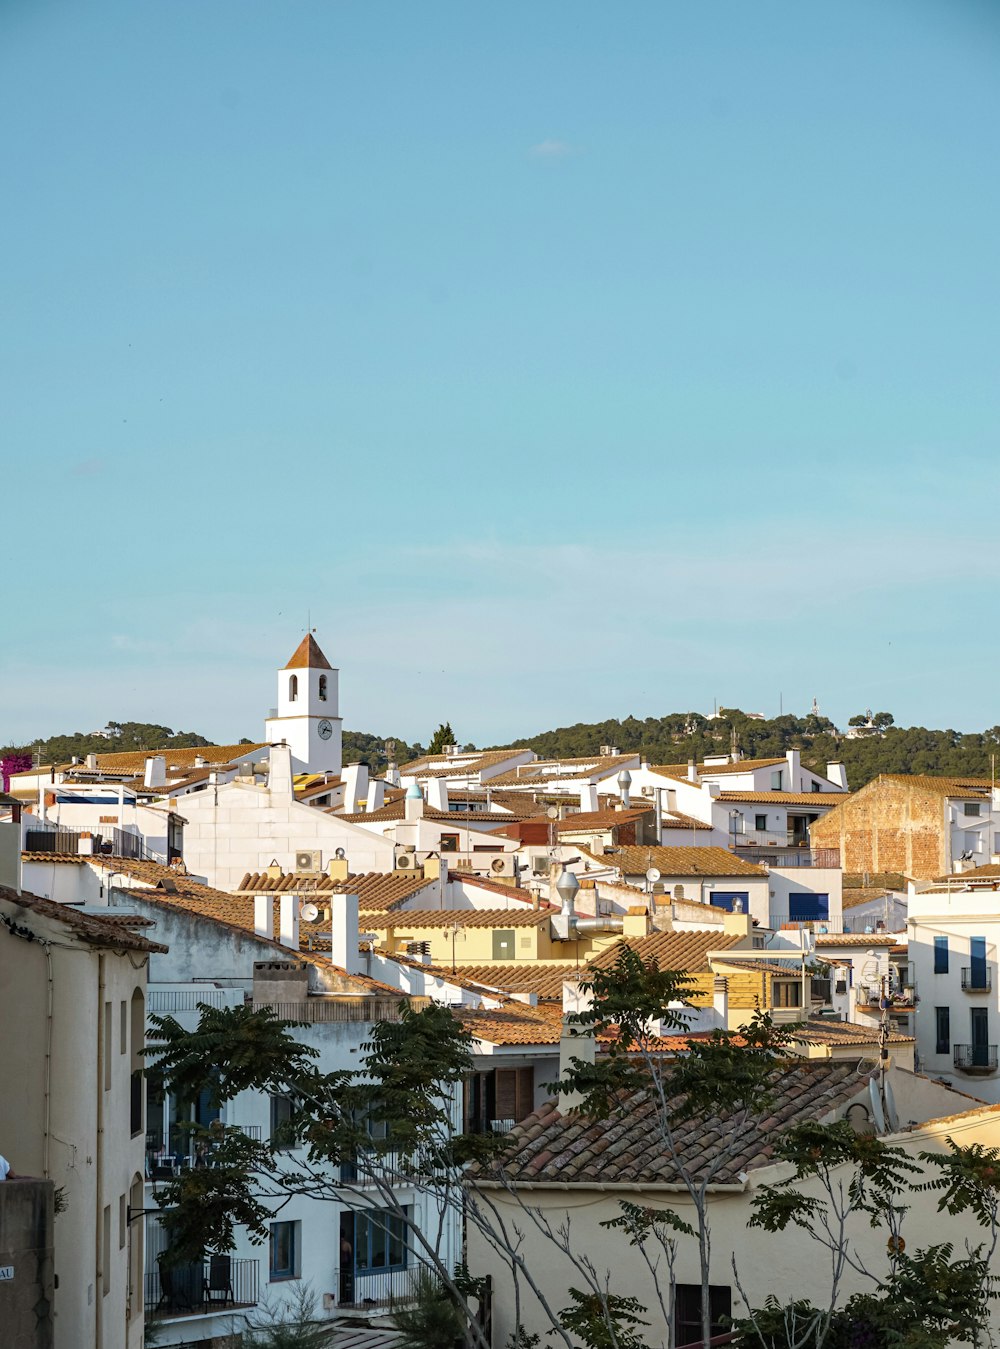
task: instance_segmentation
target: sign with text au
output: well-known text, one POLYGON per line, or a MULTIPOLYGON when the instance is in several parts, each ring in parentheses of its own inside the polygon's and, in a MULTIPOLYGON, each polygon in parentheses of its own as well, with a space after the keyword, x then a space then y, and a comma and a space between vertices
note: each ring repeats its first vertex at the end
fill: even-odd
POLYGON ((5 1266, 0 1266, 0 1281, 11 1281, 14 1277, 14 1265, 7 1265, 5 1266))

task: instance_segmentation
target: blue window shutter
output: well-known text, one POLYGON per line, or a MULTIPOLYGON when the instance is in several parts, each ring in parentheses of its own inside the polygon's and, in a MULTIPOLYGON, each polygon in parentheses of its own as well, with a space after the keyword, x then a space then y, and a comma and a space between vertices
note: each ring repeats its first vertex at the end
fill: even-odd
POLYGON ((934 938, 934 974, 948 973, 949 963, 948 936, 939 936, 934 938))

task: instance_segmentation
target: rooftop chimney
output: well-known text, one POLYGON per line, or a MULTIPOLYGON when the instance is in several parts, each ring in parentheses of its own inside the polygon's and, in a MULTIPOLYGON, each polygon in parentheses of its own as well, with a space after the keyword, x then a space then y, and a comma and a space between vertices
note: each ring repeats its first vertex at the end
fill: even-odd
POLYGON ((428 781, 427 788, 427 805, 433 809, 443 812, 447 812, 449 808, 448 786, 444 778, 433 778, 428 781))
POLYGON ((590 783, 584 783, 580 789, 580 811, 589 813, 598 811, 598 797, 596 784, 590 783))
POLYGON ((699 779, 697 768, 697 764, 694 759, 690 759, 688 763, 687 772, 687 777, 688 781, 697 784, 699 779))
POLYGON ((331 962, 343 969, 350 975, 361 974, 361 959, 359 949, 359 895, 338 893, 331 896, 331 962))
POLYGON ((619 787, 623 809, 628 809, 631 803, 630 792, 630 788, 632 780, 631 775, 627 769, 623 769, 617 776, 617 782, 619 787))
POLYGON ((282 945, 296 951, 299 949, 299 895, 288 893, 282 893, 279 898, 280 926, 279 940, 282 945))
POLYGON ((848 789, 846 769, 843 763, 837 761, 833 761, 827 764, 827 778, 834 786, 843 791, 848 789))
POLYGON ((381 779, 370 779, 366 807, 366 813, 372 813, 379 810, 383 807, 385 799, 385 781, 381 779))
POLYGON ((716 1028, 725 1031, 729 1029, 728 1018, 728 978, 716 976, 713 981, 713 1010, 716 1022, 716 1028))
POLYGON ((271 747, 268 768, 268 788, 271 795, 291 801, 293 797, 293 781, 291 748, 283 743, 271 747))
POLYGON ((404 801, 404 816, 406 822, 419 822, 424 816, 424 800, 422 792, 418 783, 414 782, 407 791, 404 801))
POLYGON ((98 765, 96 753, 90 753, 86 755, 85 762, 85 766, 88 771, 98 771, 98 765))
POLYGON ((362 802, 366 799, 368 792, 369 777, 367 764, 361 763, 357 763, 344 766, 342 776, 344 784, 344 792, 343 809, 344 813, 351 814, 360 812, 362 802))
POLYGON ((256 935, 270 940, 274 938, 273 915, 273 896, 269 893, 256 895, 254 899, 254 930, 256 935))
POLYGON ((160 755, 146 757, 144 765, 144 787, 152 789, 166 785, 166 764, 165 757, 160 755))

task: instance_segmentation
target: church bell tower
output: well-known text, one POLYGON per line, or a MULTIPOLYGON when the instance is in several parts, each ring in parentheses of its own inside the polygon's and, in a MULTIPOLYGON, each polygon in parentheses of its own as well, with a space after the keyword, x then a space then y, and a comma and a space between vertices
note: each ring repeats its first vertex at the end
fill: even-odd
POLYGON ((278 703, 275 716, 268 718, 265 724, 265 738, 272 743, 286 742, 291 749, 294 772, 329 773, 340 775, 342 768, 342 720, 339 714, 338 687, 338 671, 332 667, 311 633, 307 633, 283 669, 278 672, 278 703))

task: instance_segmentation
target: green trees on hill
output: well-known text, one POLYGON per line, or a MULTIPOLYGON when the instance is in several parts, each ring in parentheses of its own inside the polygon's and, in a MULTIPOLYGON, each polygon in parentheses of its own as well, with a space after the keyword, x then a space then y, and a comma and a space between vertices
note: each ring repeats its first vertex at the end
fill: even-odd
POLYGON ((0 747, 0 758, 16 754, 27 754, 44 764, 68 762, 75 756, 81 758, 91 753, 107 753, 168 748, 191 748, 209 745, 213 742, 194 732, 174 732, 171 728, 159 724, 109 721, 104 733, 89 733, 77 732, 41 738, 26 744, 0 747))
POLYGON ((791 748, 799 748, 805 765, 823 774, 829 761, 838 760, 845 764, 850 786, 856 789, 882 773, 924 773, 934 775, 991 776, 993 756, 1000 760, 1000 725, 979 733, 964 734, 957 731, 895 726, 890 712, 877 714, 881 734, 851 740, 839 735, 829 719, 811 714, 803 718, 787 715, 767 720, 752 719, 737 709, 721 709, 717 717, 709 719, 694 713, 673 713, 660 718, 635 718, 574 725, 540 733, 518 741, 545 758, 578 757, 597 753, 602 745, 616 745, 622 753, 640 753, 652 763, 682 763, 692 758, 701 761, 708 756, 729 753, 734 741, 745 758, 778 757, 791 748))

